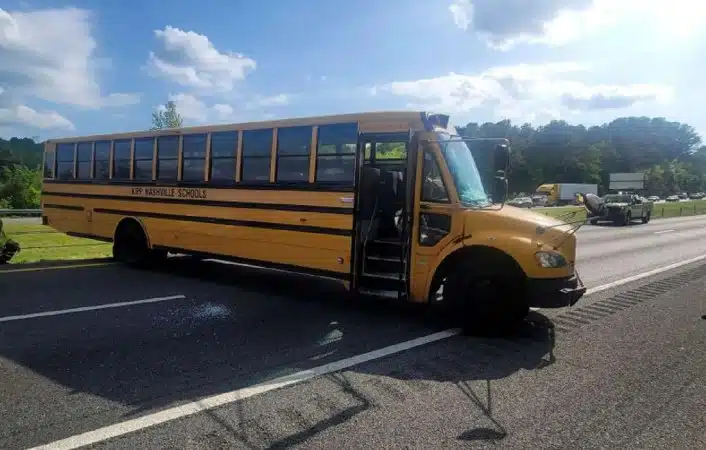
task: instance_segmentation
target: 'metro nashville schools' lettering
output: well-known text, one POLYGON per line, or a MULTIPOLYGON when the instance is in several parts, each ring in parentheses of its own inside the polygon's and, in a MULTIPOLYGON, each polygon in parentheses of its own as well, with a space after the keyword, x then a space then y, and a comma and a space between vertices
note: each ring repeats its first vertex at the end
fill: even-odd
POLYGON ((132 189, 132 195, 138 196, 153 197, 175 198, 192 199, 207 199, 207 193, 206 189, 192 188, 153 187, 136 187, 132 189))

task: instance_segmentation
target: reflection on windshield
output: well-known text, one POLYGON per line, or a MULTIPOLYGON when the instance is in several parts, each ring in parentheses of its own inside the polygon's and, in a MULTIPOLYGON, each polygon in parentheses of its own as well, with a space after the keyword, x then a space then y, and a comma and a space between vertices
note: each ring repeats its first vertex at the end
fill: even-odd
POLYGON ((452 138, 450 134, 446 133, 437 133, 439 143, 444 158, 451 173, 461 202, 466 205, 476 207, 490 206, 491 202, 482 182, 481 177, 472 154, 465 142, 458 137, 452 138))

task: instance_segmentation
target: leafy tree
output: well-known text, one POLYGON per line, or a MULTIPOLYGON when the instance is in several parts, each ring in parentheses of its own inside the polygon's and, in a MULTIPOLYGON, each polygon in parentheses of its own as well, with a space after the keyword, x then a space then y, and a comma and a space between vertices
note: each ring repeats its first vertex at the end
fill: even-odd
POLYGON ((42 173, 40 169, 30 169, 25 166, 17 165, 4 167, 0 176, 0 198, 5 200, 10 208, 23 209, 39 208, 40 204, 42 173))
POLYGON ((178 113, 175 102, 170 100, 164 105, 164 109, 160 109, 152 113, 152 125, 151 130, 167 129, 172 128, 178 128, 182 126, 183 122, 182 116, 178 113))

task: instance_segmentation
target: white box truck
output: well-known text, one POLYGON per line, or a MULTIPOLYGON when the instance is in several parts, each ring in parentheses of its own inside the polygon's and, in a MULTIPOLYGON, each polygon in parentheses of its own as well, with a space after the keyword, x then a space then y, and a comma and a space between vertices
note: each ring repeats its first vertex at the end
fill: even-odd
POLYGON ((598 184, 566 183, 551 183, 540 185, 537 189, 534 197, 539 197, 543 205, 548 206, 555 206, 576 204, 576 194, 583 194, 590 193, 598 195, 598 184))

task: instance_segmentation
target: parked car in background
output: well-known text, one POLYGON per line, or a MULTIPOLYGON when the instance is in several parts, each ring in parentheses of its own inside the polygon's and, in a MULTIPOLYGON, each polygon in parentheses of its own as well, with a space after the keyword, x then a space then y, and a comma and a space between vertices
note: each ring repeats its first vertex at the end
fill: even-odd
POLYGON ((681 199, 676 195, 672 195, 665 198, 667 199, 664 199, 668 202, 677 202, 681 199))
POLYGON ((531 198, 533 202, 534 206, 546 206, 548 202, 548 197, 545 195, 533 195, 531 198))
POLYGON ((508 205, 523 208, 530 208, 535 205, 531 197, 517 197, 507 202, 508 205))
POLYGON ((650 196, 646 198, 649 199, 647 200, 654 202, 661 200, 659 196, 650 196))

